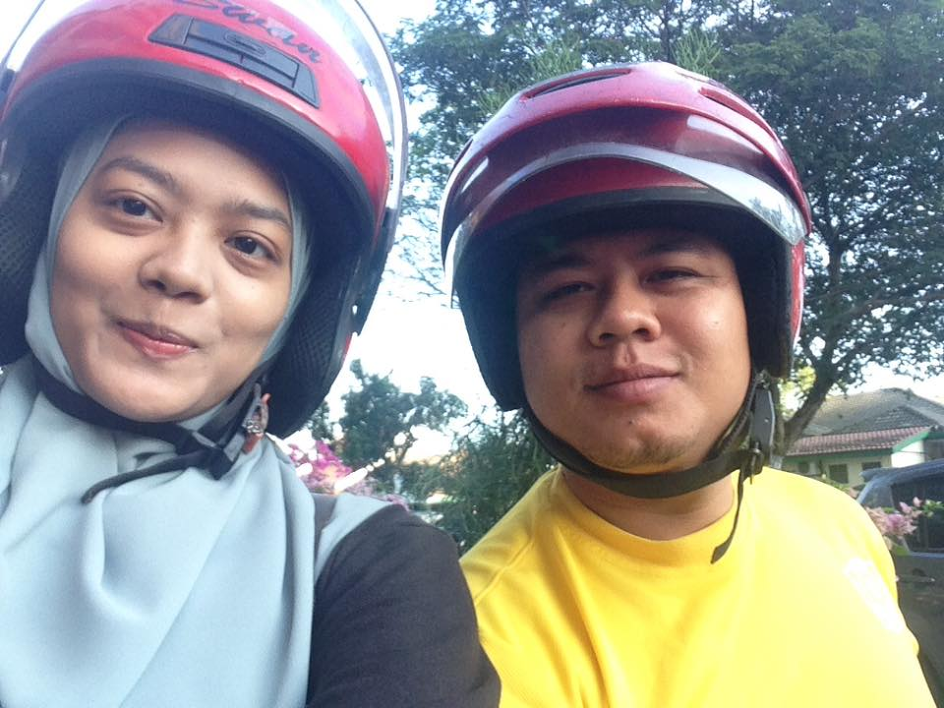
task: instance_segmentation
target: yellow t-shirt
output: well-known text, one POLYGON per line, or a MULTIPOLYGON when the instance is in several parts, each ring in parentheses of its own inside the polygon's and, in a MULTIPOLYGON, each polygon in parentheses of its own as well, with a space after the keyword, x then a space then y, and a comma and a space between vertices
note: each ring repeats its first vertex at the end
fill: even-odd
POLYGON ((543 708, 607 707, 684 708, 864 706, 934 707, 916 658, 917 646, 897 607, 894 570, 884 542, 862 509, 846 495, 814 480, 768 469, 747 485, 734 541, 719 563, 709 563, 713 549, 728 537, 734 510, 708 528, 674 541, 649 541, 620 530, 589 511, 571 494, 558 470, 545 475, 491 532, 461 560, 476 604, 483 643, 502 679, 502 708, 525 706, 543 708))

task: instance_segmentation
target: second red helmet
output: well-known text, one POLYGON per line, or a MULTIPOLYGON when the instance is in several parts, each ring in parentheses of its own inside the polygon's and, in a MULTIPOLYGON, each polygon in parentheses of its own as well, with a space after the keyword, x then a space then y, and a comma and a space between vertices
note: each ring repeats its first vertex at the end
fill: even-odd
POLYGON ((715 81, 663 62, 602 67, 562 76, 528 88, 513 97, 468 143, 457 160, 446 188, 441 215, 441 247, 482 374, 498 404, 506 410, 525 406, 514 324, 514 285, 521 254, 535 238, 553 231, 562 237, 588 235, 595 230, 672 226, 697 229, 723 240, 735 258, 747 310, 752 361, 756 369, 781 377, 788 373, 801 318, 803 285, 803 244, 812 227, 810 209, 792 161, 774 131, 743 99, 715 81))

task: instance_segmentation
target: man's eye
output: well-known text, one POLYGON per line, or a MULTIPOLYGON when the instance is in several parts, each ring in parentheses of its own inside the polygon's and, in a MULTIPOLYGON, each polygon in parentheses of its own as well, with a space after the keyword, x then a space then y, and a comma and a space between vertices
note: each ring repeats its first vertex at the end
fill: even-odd
POLYGON ((692 271, 679 269, 664 269, 654 272, 650 277, 650 281, 661 282, 667 282, 689 278, 698 277, 692 271))
POLYGON ((590 290, 591 286, 586 283, 579 282, 577 283, 570 283, 557 287, 552 288, 546 291, 542 298, 546 302, 557 300, 581 293, 590 290))

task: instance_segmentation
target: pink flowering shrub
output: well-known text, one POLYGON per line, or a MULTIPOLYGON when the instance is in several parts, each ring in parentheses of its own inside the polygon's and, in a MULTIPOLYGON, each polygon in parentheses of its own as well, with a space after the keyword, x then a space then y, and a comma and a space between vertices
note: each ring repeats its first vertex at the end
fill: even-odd
POLYGON ((898 509, 890 508, 865 508, 868 514, 884 537, 887 546, 893 553, 906 552, 906 538, 917 530, 922 519, 939 524, 944 516, 944 502, 933 500, 923 500, 915 497, 910 505, 903 502, 899 503, 898 509))
MULTIPOLYGON (((289 456, 295 466, 299 476, 308 489, 315 493, 334 494, 343 480, 352 474, 353 470, 342 461, 324 441, 315 441, 314 446, 307 450, 293 443, 289 443, 289 456)), ((375 490, 366 476, 361 480, 344 489, 350 493, 370 496, 375 490)))
POLYGON ((288 454, 296 468, 300 478, 307 488, 314 493, 335 494, 342 492, 363 496, 373 497, 398 504, 409 510, 409 504, 403 497, 393 494, 376 494, 374 482, 369 475, 369 470, 353 470, 338 457, 327 443, 319 440, 314 442, 314 446, 306 450, 292 442, 288 444, 288 454), (347 478, 354 476, 356 481, 347 478))
POLYGON ((918 521, 924 513, 922 500, 915 498, 911 505, 901 502, 898 510, 887 508, 867 508, 866 510, 873 522, 882 534, 889 549, 893 550, 905 548, 905 538, 917 530, 918 521))

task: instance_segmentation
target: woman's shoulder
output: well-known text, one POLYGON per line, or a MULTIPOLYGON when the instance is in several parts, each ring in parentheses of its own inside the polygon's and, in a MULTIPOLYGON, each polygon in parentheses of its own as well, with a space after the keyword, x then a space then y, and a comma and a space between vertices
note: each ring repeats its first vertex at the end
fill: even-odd
POLYGON ((412 592, 417 600, 416 590, 421 587, 427 599, 433 602, 452 602, 449 596, 458 588, 467 593, 459 570, 457 548, 451 537, 398 505, 365 498, 342 495, 339 499, 334 515, 322 532, 317 568, 316 597, 323 599, 339 592, 351 599, 358 587, 366 592, 365 599, 371 602, 383 595, 397 596, 404 592, 412 592), (331 538, 340 531, 339 537, 331 538))
POLYGON ((370 559, 374 561, 393 556, 402 558, 418 554, 447 554, 454 562, 457 557, 456 547, 451 537, 397 504, 366 497, 351 495, 339 495, 333 514, 324 531, 326 540, 330 539, 329 533, 343 528, 346 532, 331 552, 351 560, 357 558, 370 559))
POLYGON ((456 546, 450 536, 393 503, 379 508, 342 539, 332 551, 316 584, 312 652, 313 682, 312 705, 374 705, 443 708, 447 706, 494 707, 498 702, 498 678, 479 644, 475 616, 467 587, 459 569, 456 546), (356 669, 364 666, 376 667, 375 672, 356 669))

